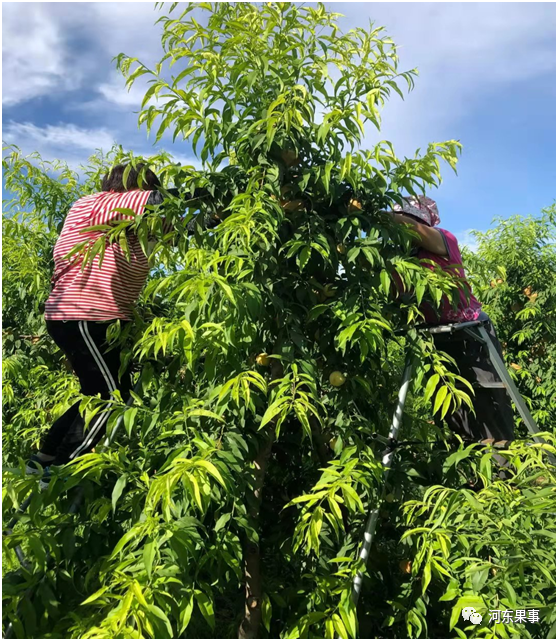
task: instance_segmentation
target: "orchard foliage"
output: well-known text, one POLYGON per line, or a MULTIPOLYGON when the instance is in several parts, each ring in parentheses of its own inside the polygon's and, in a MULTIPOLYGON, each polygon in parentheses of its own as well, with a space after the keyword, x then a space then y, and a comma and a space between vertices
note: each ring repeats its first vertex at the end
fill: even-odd
POLYGON ((540 428, 551 429, 555 422, 556 407, 555 396, 556 364, 555 338, 556 334, 556 239, 555 234, 556 214, 554 205, 542 211, 540 217, 527 217, 513 216, 504 220, 498 220, 496 226, 484 233, 475 232, 478 249, 474 252, 464 252, 475 293, 497 326, 509 369, 523 395, 528 401, 532 413, 540 428))
MULTIPOLYGON (((460 146, 456 141, 432 144, 413 158, 398 158, 387 140, 366 151, 360 148, 367 126, 380 127, 380 109, 391 95, 413 87, 414 72, 399 72, 395 44, 374 26, 343 33, 323 5, 199 3, 173 6, 161 20, 164 55, 153 70, 123 54, 116 61, 130 85, 142 75, 150 81, 138 119, 160 139, 191 142, 203 168, 179 166, 164 152, 147 159, 166 187, 177 186, 181 195, 107 231, 100 243, 78 247, 88 261, 100 259, 108 242, 126 243, 126 233, 137 233, 154 267, 131 328, 116 323, 109 335, 124 345, 124 361, 136 363, 139 384, 130 408, 116 399, 108 430, 124 417, 111 447, 83 456, 60 472, 44 495, 37 494, 12 534, 5 537, 4 616, 20 638, 232 638, 236 637, 307 638, 477 636, 479 630, 458 620, 460 608, 469 601, 482 611, 502 606, 543 607, 543 624, 482 627, 484 637, 544 636, 553 624, 550 515, 552 476, 541 446, 518 440, 507 453, 518 471, 510 483, 494 480, 490 452, 453 440, 442 422, 446 413, 470 398, 458 388, 447 357, 418 332, 398 333, 421 319, 420 303, 455 296, 461 284, 438 270, 424 270, 411 254, 412 235, 383 212, 403 195, 440 184, 443 164, 455 165, 460 146), (366 515, 380 500, 382 472, 375 433, 386 434, 396 399, 406 346, 412 348, 416 371, 413 399, 405 415, 403 434, 411 443, 400 447, 358 611, 350 597, 366 515), (217 215, 223 222, 210 232, 195 222, 207 215, 217 215), (85 496, 77 515, 68 511, 78 484, 85 496), (30 563, 18 570, 13 550, 19 543, 30 563), (163 234, 161 214, 174 222, 174 231, 163 234), (426 395, 441 378, 444 394, 426 395)), ((52 247, 67 209, 78 196, 98 189, 101 175, 116 161, 138 161, 118 148, 92 158, 82 181, 61 163, 51 167, 12 148, 3 162, 7 185, 16 198, 4 208, 4 515, 11 514, 37 482, 23 476, 23 457, 77 393, 76 384, 44 331, 40 306, 48 294, 52 247)), ((97 398, 82 399, 89 418, 106 405, 97 398)))

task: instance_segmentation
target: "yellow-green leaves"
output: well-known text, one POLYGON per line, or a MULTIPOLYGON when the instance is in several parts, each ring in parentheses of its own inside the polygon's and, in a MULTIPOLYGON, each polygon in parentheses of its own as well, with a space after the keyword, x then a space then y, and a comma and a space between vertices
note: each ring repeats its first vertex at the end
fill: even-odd
POLYGON ((276 433, 279 434, 281 426, 288 415, 293 412, 300 422, 305 435, 311 438, 310 420, 316 420, 321 423, 324 415, 317 408, 324 409, 317 397, 316 383, 312 376, 298 371, 298 366, 293 363, 291 372, 273 382, 274 387, 272 397, 272 403, 267 407, 259 427, 261 429, 274 420, 276 433))
MULTIPOLYGON (((339 613, 344 626, 347 632, 347 638, 358 638, 358 623, 356 610, 356 606, 351 596, 351 590, 347 589, 342 595, 339 609, 339 613)), ((342 629, 338 622, 336 627, 339 631, 342 629)))
POLYGON ((371 311, 364 317, 356 312, 345 316, 338 335, 336 337, 336 343, 341 352, 345 353, 346 349, 355 345, 359 345, 361 354, 361 361, 363 363, 369 351, 375 352, 386 344, 387 337, 392 331, 390 324, 379 313, 371 311))
POLYGON ((339 177, 341 181, 350 174, 352 162, 352 157, 351 153, 347 153, 341 167, 341 171, 339 177))
POLYGON ((371 465, 359 464, 359 461, 346 456, 344 462, 332 461, 323 470, 322 477, 312 489, 311 493, 301 495, 291 500, 284 508, 299 505, 303 506, 294 534, 294 550, 304 550, 305 554, 318 556, 322 545, 321 534, 325 524, 336 539, 340 540, 345 530, 342 507, 351 515, 363 514, 365 509, 359 492, 369 492, 373 487, 375 482, 381 475, 381 466, 378 462, 371 465))
POLYGON ((254 411, 255 407, 252 400, 252 388, 259 391, 265 396, 267 393, 267 383, 263 376, 254 370, 251 370, 241 373, 225 382, 219 391, 219 402, 224 401, 230 396, 236 405, 240 405, 241 399, 244 405, 254 411))
POLYGON ((95 602, 98 599, 106 592, 107 592, 109 588, 108 586, 103 586, 105 587, 102 587, 96 591, 82 602, 81 605, 84 605, 95 602))
MULTIPOLYGON (((435 398, 433 410, 435 414, 441 408, 445 401, 448 396, 448 391, 449 391, 447 386, 443 386, 439 388, 435 398)), ((442 412, 442 418, 445 413, 446 412, 442 412)), ((451 394, 449 397, 451 402, 451 394)))
POLYGON ((216 485, 209 480, 212 479, 224 489, 228 488, 223 474, 226 473, 206 458, 196 457, 188 458, 178 457, 171 460, 160 474, 154 478, 150 486, 146 504, 150 510, 154 510, 161 503, 166 518, 171 520, 171 513, 175 503, 175 492, 179 491, 179 495, 184 493, 191 506, 203 514, 208 506, 216 485))
MULTIPOLYGON (((8 564, 18 541, 31 558, 31 574, 42 577, 35 600, 25 598, 27 588, 8 567, 8 613, 20 638, 59 634, 83 638, 179 638, 212 629, 213 636, 229 635, 243 605, 238 589, 244 580, 243 542, 261 543, 262 621, 268 635, 289 638, 353 638, 360 635, 350 593, 367 513, 380 505, 382 469, 372 433, 386 434, 397 396, 405 347, 397 331, 422 320, 421 306, 454 299, 463 283, 410 255, 414 238, 386 213, 402 194, 438 184, 444 163, 454 168, 460 149, 455 141, 432 145, 416 157, 400 158, 388 140, 362 151, 358 146, 369 121, 378 127, 385 100, 413 84, 413 73, 399 73, 395 45, 376 27, 357 28, 344 34, 325 5, 289 3, 185 3, 163 9, 160 22, 165 46, 161 61, 148 70, 136 58, 118 58, 129 85, 148 80, 138 120, 160 140, 173 135, 202 159, 203 169, 182 165, 165 152, 145 159, 161 178, 166 202, 138 217, 120 210, 116 225, 89 229, 97 238, 75 248, 75 257, 101 261, 112 241, 131 254, 133 234, 145 249, 155 240, 150 276, 131 328, 120 332, 124 341, 123 367, 134 361, 148 365, 132 407, 116 401, 112 421, 122 414, 124 426, 110 449, 80 457, 45 496, 34 497, 29 514, 6 540, 8 564), (277 432, 267 464, 258 524, 252 479, 263 439, 277 432), (75 514, 68 514, 72 485, 82 484, 87 500, 75 514), (344 372, 347 382, 334 393, 326 381, 332 371, 344 372), (64 579, 64 591, 54 590, 53 577, 64 579), (205 216, 219 226, 204 230, 205 216), (163 231, 162 219, 173 224, 172 232, 163 231)), ((552 531, 551 469, 541 470, 542 449, 515 443, 505 455, 521 476, 510 484, 495 479, 491 454, 437 442, 447 436, 441 420, 471 400, 472 392, 452 364, 424 338, 413 344, 418 379, 404 412, 408 446, 397 447, 393 471, 398 501, 380 506, 374 563, 364 589, 373 589, 370 629, 391 637, 425 638, 448 627, 456 600, 473 593, 494 607, 525 595, 531 604, 553 590, 552 553, 542 544, 552 531), (460 489, 472 477, 481 487, 475 492, 460 489)), ((112 164, 140 160, 120 149, 91 161, 82 180, 68 168, 21 156, 14 148, 4 159, 6 189, 15 196, 4 220, 5 385, 5 453, 7 466, 18 467, 22 449, 30 449, 38 433, 78 399, 77 381, 61 367, 60 356, 46 338, 39 304, 49 296, 52 248, 67 210, 78 197, 99 190, 100 179, 112 164), (24 337, 42 334, 36 346, 24 337)), ((508 251, 473 263, 480 280, 490 265, 493 278, 503 277, 497 265, 506 265, 506 283, 487 300, 507 338, 507 351, 520 344, 523 390, 531 383, 547 391, 530 397, 540 419, 550 422, 554 400, 548 336, 552 336, 552 269, 541 269, 540 227, 524 231, 535 240, 522 244, 521 261, 536 257, 529 272, 512 260, 522 228, 516 220, 503 237, 508 251), (519 294, 529 312, 510 312, 512 290, 519 294), (533 302, 522 293, 528 285, 540 293, 533 302), (532 272, 537 279, 523 283, 515 279, 532 272)), ((16 508, 37 482, 6 470, 5 511, 16 508)), ((107 408, 105 400, 85 399, 89 424, 107 408)), ((496 629, 496 636, 514 636, 514 629, 496 629)), ((455 635, 471 633, 456 622, 455 635)))
POLYGON ((215 465, 209 461, 205 459, 201 459, 197 461, 197 466, 207 470, 208 473, 212 476, 225 488, 226 488, 225 482, 221 474, 215 465))
POLYGON ((436 388, 440 379, 440 375, 436 373, 429 378, 424 391, 425 400, 429 400, 436 388))
POLYGON ((145 569, 148 577, 151 578, 154 560, 157 552, 157 548, 154 540, 150 538, 144 546, 142 555, 145 569))
POLYGON ((264 427, 278 416, 280 417, 276 422, 277 429, 279 429, 282 422, 286 416, 291 406, 291 399, 286 397, 281 397, 273 402, 266 410, 266 411, 262 418, 260 425, 260 430, 264 427))

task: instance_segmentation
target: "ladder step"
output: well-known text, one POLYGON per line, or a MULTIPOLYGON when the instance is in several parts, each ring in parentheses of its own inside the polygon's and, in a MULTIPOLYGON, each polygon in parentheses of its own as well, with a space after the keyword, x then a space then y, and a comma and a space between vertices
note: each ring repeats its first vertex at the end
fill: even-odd
POLYGON ((504 383, 500 381, 496 382, 494 382, 486 383, 482 384, 477 382, 473 383, 473 387, 475 388, 496 389, 506 389, 506 387, 504 383))

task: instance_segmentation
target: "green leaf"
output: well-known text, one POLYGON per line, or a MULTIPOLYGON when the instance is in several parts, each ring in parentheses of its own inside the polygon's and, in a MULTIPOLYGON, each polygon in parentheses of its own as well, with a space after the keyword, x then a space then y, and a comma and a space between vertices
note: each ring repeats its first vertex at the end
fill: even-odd
POLYGON ((29 536, 27 542, 35 557, 38 564, 42 569, 46 566, 47 556, 43 540, 42 540, 37 536, 29 536))
POLYGON ((180 606, 180 629, 179 633, 181 636, 188 626, 190 622, 193 610, 194 604, 194 598, 192 594, 182 600, 180 606))
POLYGON ((347 153, 343 162, 339 178, 340 178, 341 181, 348 175, 351 169, 352 159, 352 157, 351 153, 347 153))
POLYGON ((300 252, 297 257, 297 264, 300 270, 302 271, 308 262, 312 251, 311 247, 305 245, 300 252))
POLYGON ((226 513, 226 514, 221 515, 215 524, 214 528, 216 532, 223 528, 230 520, 232 515, 230 513, 226 513))
POLYGON ((390 291, 390 286, 391 280, 389 275, 387 271, 386 270, 382 270, 380 274, 380 279, 382 288, 386 296, 388 296, 390 291))
POLYGON ((196 589, 195 594, 196 601, 201 612, 206 621, 212 630, 214 629, 215 625, 214 611, 213 604, 212 600, 204 593, 196 589))
POLYGON ((463 490, 463 496, 466 500, 475 510, 479 511, 483 511, 483 505, 476 498, 473 493, 467 490, 463 490))
POLYGON ((269 406, 264 415, 260 424, 259 429, 261 429, 268 423, 272 420, 285 409, 287 403, 289 402, 288 399, 281 398, 276 401, 270 406, 269 406))
POLYGON ((436 395, 433 412, 435 415, 439 409, 444 401, 448 393, 448 389, 445 385, 441 387, 440 388, 436 395))
POLYGON ((341 639, 348 639, 349 637, 346 629, 341 618, 338 614, 333 614, 332 617, 333 625, 338 634, 341 639))
POLYGON ((125 411, 123 419, 124 426, 127 434, 131 437, 132 430, 138 410, 138 408, 132 408, 125 411))
POLYGON ((195 416, 211 418, 220 422, 221 423, 225 422, 223 418, 217 414, 209 410, 199 408, 191 410, 187 410, 187 415, 191 417, 195 417, 195 416))
POLYGON ((426 385, 424 395, 425 393, 425 400, 428 401, 434 392, 438 383, 440 379, 440 374, 433 374, 429 379, 426 385))
POLYGON ((439 601, 452 601, 460 595, 458 594, 460 594, 458 590, 453 588, 448 588, 448 589, 444 594, 442 597, 440 597, 439 601))
POLYGON ((119 499, 122 494, 127 482, 127 473, 123 473, 119 478, 115 484, 112 493, 112 507, 114 514, 116 511, 116 505, 119 499))
POLYGON ((161 621, 162 621, 165 626, 168 633, 168 638, 170 639, 174 638, 173 633, 172 627, 168 618, 166 614, 157 606, 149 603, 148 607, 148 611, 151 613, 161 621))
POLYGON ((420 305, 422 301, 425 290, 425 286, 424 283, 420 282, 415 286, 415 293, 417 301, 417 305, 421 306, 420 305))
POLYGON ((449 409, 451 404, 452 398, 451 394, 448 393, 445 398, 441 409, 440 418, 444 418, 444 417, 447 413, 449 409))
POLYGON ((143 110, 147 103, 159 87, 158 83, 154 82, 154 83, 150 85, 145 94, 141 104, 141 107, 143 110))
POLYGON ((137 537, 137 532, 135 528, 133 528, 124 533, 124 535, 120 539, 116 545, 112 553, 110 558, 114 558, 124 547, 127 543, 137 537))
POLYGON ((262 619, 265 629, 270 632, 271 619, 272 613, 272 608, 270 600, 267 594, 264 594, 262 598, 261 608, 262 612, 262 619))
POLYGON ((153 562, 155 557, 156 549, 155 543, 153 539, 149 539, 148 543, 145 544, 143 548, 143 560, 146 571, 149 579, 151 578, 152 572, 153 562))
POLYGON ((356 607, 353 601, 349 594, 349 597, 345 599, 344 604, 339 609, 342 619, 349 636, 356 639, 357 637, 357 624, 356 607))
POLYGON ((103 586, 86 599, 80 603, 82 604, 80 605, 85 605, 91 603, 95 601, 106 592, 108 591, 109 587, 107 586, 103 586))
POLYGON ((330 161, 325 164, 324 169, 324 173, 323 177, 324 187, 326 193, 329 193, 330 181, 331 172, 334 165, 334 163, 330 161))
POLYGON ((221 474, 214 464, 207 460, 204 459, 196 461, 196 466, 206 469, 208 473, 212 476, 226 489, 226 484, 221 474))
POLYGON ((137 600, 143 607, 147 608, 149 607, 144 595, 141 589, 141 587, 137 580, 133 580, 131 586, 134 594, 137 600))
POLYGON ((429 559, 425 564, 423 570, 421 586, 422 590, 422 594, 424 595, 430 583, 431 579, 431 563, 429 559))

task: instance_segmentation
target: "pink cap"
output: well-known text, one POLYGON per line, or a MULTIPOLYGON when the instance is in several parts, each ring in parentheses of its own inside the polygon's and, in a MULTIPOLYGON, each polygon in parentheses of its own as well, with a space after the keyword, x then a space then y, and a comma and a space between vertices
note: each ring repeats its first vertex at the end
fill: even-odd
POLYGON ((403 198, 403 205, 394 204, 393 211, 410 215, 420 219, 428 225, 433 227, 440 223, 440 218, 437 206, 435 201, 428 197, 421 195, 417 197, 412 196, 403 198))

